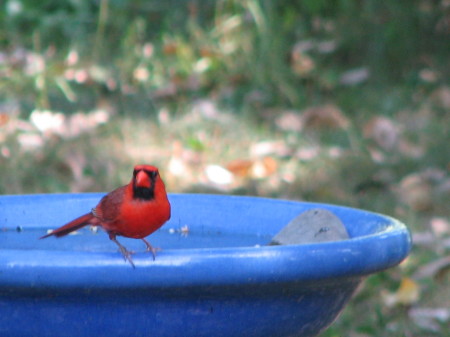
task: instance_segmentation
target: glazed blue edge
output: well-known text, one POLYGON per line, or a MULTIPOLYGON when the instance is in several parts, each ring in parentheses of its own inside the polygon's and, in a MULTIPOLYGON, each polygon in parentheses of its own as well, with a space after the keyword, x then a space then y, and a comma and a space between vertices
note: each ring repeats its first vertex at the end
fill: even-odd
MULTIPOLYGON (((57 251, 39 249, 39 239, 33 250, 0 250, 0 286, 16 288, 75 288, 86 287, 86 280, 90 289, 117 289, 141 287, 154 287, 158 288, 268 283, 273 282, 311 282, 331 280, 342 278, 360 278, 396 265, 407 256, 411 248, 411 238, 405 224, 387 216, 356 209, 332 205, 253 197, 189 194, 170 194, 173 211, 171 223, 182 221, 194 225, 207 225, 220 230, 235 230, 237 234, 256 230, 262 235, 275 234, 294 217, 307 209, 319 207, 328 209, 340 217, 350 234, 351 239, 345 241, 287 246, 274 246, 188 249, 173 249, 163 250, 154 261, 144 254, 137 254, 133 257, 137 269, 131 270, 118 253, 57 251)), ((0 197, 0 225, 7 229, 15 227, 19 218, 23 226, 44 228, 42 223, 55 223, 55 227, 76 216, 89 204, 93 206, 104 194, 64 194, 5 196, 0 197)))

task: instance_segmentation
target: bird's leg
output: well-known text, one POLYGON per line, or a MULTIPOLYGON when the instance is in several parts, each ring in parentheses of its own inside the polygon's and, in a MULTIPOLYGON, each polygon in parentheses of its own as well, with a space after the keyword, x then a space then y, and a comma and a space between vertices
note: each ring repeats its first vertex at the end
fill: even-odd
POLYGON ((144 242, 147 248, 146 250, 149 252, 151 252, 153 257, 153 260, 155 260, 156 256, 156 252, 162 250, 159 248, 155 248, 144 238, 140 239, 144 242))
POLYGON ((109 236, 110 239, 118 245, 119 249, 123 256, 125 261, 127 261, 131 264, 134 269, 135 267, 134 262, 132 261, 131 254, 132 256, 133 252, 129 251, 121 244, 118 241, 115 234, 110 233, 109 236))

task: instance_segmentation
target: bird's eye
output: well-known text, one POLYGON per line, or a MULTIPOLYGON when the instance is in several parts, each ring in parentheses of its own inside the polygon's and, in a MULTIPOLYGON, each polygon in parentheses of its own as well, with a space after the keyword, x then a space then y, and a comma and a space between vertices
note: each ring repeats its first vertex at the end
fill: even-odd
POLYGON ((147 173, 151 179, 153 179, 157 177, 158 175, 158 171, 147 171, 147 173))

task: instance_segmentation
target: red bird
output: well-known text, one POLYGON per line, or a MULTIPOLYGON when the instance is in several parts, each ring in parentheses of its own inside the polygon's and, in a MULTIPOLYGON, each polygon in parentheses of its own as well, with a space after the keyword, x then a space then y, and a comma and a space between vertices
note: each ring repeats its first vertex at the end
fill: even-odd
POLYGON ((60 237, 66 235, 87 225, 100 226, 109 234, 109 238, 117 244, 125 259, 134 267, 131 257, 132 252, 128 251, 124 246, 117 241, 116 235, 143 240, 147 247, 147 251, 151 251, 155 260, 156 249, 144 238, 159 229, 170 217, 171 213, 171 207, 167 197, 164 184, 156 167, 148 165, 138 165, 134 167, 133 176, 129 184, 118 188, 114 190, 102 198, 97 206, 90 212, 75 219, 61 227, 42 237, 40 239, 52 236, 60 237))

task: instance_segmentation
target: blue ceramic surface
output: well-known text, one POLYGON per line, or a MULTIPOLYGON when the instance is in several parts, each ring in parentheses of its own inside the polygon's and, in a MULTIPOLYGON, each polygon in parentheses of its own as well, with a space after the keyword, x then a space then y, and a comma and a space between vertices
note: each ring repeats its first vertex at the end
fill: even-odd
POLYGON ((315 336, 334 320, 365 276, 395 266, 408 255, 411 245, 409 233, 403 224, 389 217, 360 210, 330 205, 248 197, 177 194, 171 194, 172 219, 148 239, 154 246, 162 248, 154 261, 141 241, 118 237, 119 241, 136 253, 133 257, 135 269, 124 261, 116 246, 102 230, 95 234, 87 228, 63 238, 38 239, 43 234, 90 210, 101 198, 102 194, 53 194, 51 195, 0 196, 0 336, 248 336, 315 336), (325 208, 339 217, 352 238, 344 241, 290 246, 266 246, 272 237, 292 219, 306 210, 318 207, 325 208))

